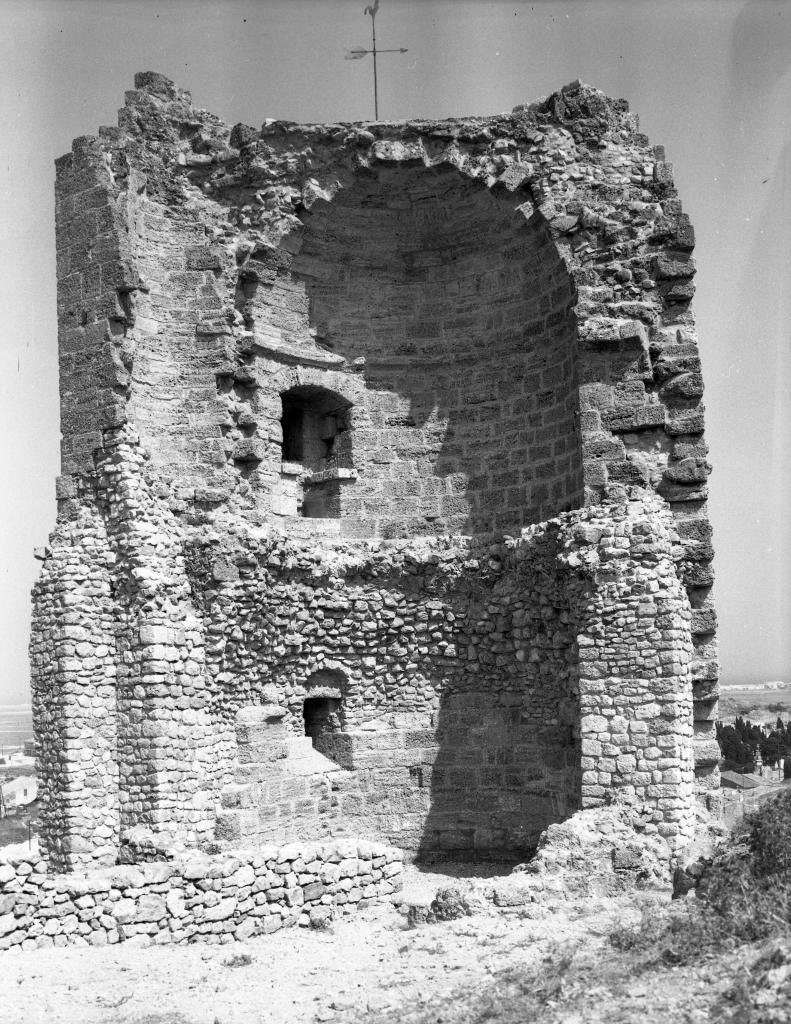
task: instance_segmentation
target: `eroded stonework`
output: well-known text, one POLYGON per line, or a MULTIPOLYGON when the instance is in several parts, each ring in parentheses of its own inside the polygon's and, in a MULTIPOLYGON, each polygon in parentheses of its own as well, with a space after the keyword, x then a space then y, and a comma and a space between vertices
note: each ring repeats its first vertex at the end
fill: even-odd
POLYGON ((115 127, 78 140, 57 165, 57 238, 63 447, 58 519, 34 593, 33 686, 45 803, 41 832, 51 867, 112 864, 144 832, 148 843, 223 851, 295 839, 312 843, 343 832, 425 854, 447 851, 525 855, 548 825, 619 795, 634 802, 645 827, 679 850, 691 837, 695 793, 716 790, 718 750, 713 731, 717 691, 701 375, 692 313, 693 237, 661 149, 651 148, 625 104, 578 83, 511 114, 437 122, 226 127, 161 75, 140 74, 115 127))

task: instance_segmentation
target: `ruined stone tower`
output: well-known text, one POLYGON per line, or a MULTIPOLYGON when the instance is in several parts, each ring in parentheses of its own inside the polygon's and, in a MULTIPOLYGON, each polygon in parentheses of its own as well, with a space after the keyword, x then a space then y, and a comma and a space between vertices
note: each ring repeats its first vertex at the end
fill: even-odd
POLYGON ((219 848, 345 833, 425 852, 525 853, 547 825, 623 792, 643 808, 645 823, 678 848, 691 833, 695 794, 718 787, 713 720, 717 693, 701 375, 692 313, 693 236, 661 149, 650 147, 626 105, 578 82, 514 113, 436 122, 306 125, 275 121, 229 129, 159 74, 139 74, 114 127, 80 139, 57 164, 57 236, 62 448, 58 519, 34 593, 32 661, 45 849, 56 868, 111 862, 140 842, 219 848))

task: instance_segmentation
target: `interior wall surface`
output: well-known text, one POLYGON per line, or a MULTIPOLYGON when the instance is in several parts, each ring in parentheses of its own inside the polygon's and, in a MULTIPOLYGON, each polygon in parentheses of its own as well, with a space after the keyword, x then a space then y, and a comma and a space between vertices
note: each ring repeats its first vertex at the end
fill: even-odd
MULTIPOLYGON (((360 177, 302 215, 299 238, 286 237, 278 248, 249 244, 241 231, 235 234, 233 273, 226 268, 227 253, 204 248, 206 224, 146 197, 135 199, 133 248, 145 287, 136 294, 134 363, 129 392, 129 411, 154 464, 174 487, 174 499, 196 493, 198 501, 218 503, 233 494, 244 504, 267 514, 297 514, 283 498, 282 395, 300 387, 292 366, 311 370, 310 385, 351 403, 347 458, 305 468, 331 475, 339 466, 356 474, 342 489, 339 531, 356 537, 511 531, 582 502, 582 470, 576 366, 575 287, 540 214, 519 209, 523 198, 491 194, 484 183, 467 179, 454 167, 429 168, 385 167, 360 177), (211 319, 224 315, 231 303, 243 332, 240 366, 217 364, 230 335, 211 319)), ((222 194, 207 210, 213 217, 230 216, 222 194)))
MULTIPOLYGON (((345 771, 333 776, 338 819, 362 836, 383 835, 409 851, 465 849, 485 854, 528 852, 548 823, 568 817, 581 803, 579 699, 575 670, 576 636, 551 535, 525 544, 497 545, 436 541, 419 550, 344 548, 314 560, 297 550, 273 551, 269 544, 246 543, 237 578, 217 584, 196 551, 193 583, 210 621, 216 652, 207 665, 216 683, 218 714, 232 720, 239 708, 274 701, 287 709, 287 726, 294 736, 304 735, 303 704, 314 692, 317 677, 336 681, 340 723, 313 744, 345 771)), ((260 807, 262 823, 288 829, 268 805, 260 807)))
POLYGON ((512 196, 492 194, 481 182, 464 178, 456 168, 384 167, 303 214, 305 227, 291 273, 306 286, 310 322, 318 343, 358 367, 366 386, 352 433, 353 461, 359 475, 343 513, 357 534, 396 536, 425 533, 512 532, 582 503, 582 465, 579 439, 574 285, 539 213, 526 220, 512 196))
MULTIPOLYGON (((214 571, 208 550, 192 549, 189 576, 215 640, 207 668, 213 677, 217 716, 232 720, 240 709, 272 702, 284 708, 286 726, 295 737, 305 735, 304 702, 319 693, 338 702, 331 724, 313 744, 342 770, 332 777, 337 813, 305 825, 308 839, 340 823, 367 837, 379 835, 408 850, 427 854, 465 850, 490 856, 529 854, 546 825, 620 794, 648 807, 659 833, 675 842, 689 836, 693 781, 690 608, 673 561, 677 537, 662 501, 637 492, 629 503, 571 512, 499 543, 449 538, 367 547, 356 542, 336 543, 320 555, 283 542, 247 536, 227 545, 214 571)), ((245 827, 265 839, 269 828, 285 828, 268 798, 257 808, 249 807, 245 827)))

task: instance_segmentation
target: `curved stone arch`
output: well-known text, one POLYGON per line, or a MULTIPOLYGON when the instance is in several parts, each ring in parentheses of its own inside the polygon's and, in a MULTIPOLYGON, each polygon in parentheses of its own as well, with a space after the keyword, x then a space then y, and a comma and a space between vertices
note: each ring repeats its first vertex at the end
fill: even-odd
MULTIPOLYGON (((613 260, 600 263, 584 257, 626 248, 620 272, 635 264, 648 285, 642 310, 608 313, 581 300, 576 307, 581 336, 591 355, 619 350, 626 364, 635 363, 634 377, 658 386, 677 374, 699 374, 694 322, 688 307, 694 293, 695 264, 690 254, 694 244, 694 232, 676 197, 671 166, 665 161, 662 149, 651 150, 645 137, 636 135, 637 121, 624 104, 619 105, 592 88, 576 82, 559 91, 542 105, 553 112, 554 128, 563 131, 564 119, 572 128, 580 107, 588 104, 616 127, 625 127, 635 140, 623 141, 623 151, 645 150, 651 173, 643 166, 638 200, 634 180, 625 183, 614 168, 604 175, 603 184, 614 178, 621 187, 621 203, 614 202, 610 216, 596 210, 590 191, 557 181, 531 161, 530 146, 523 163, 510 166, 503 174, 487 173, 485 158, 470 140, 432 145, 423 135, 413 139, 379 139, 347 159, 341 168, 334 164, 322 187, 313 178, 302 186, 302 204, 307 211, 333 201, 356 180, 358 174, 377 166, 406 166, 437 170, 450 166, 470 181, 478 180, 493 193, 506 191, 525 200, 516 207, 527 221, 543 221, 571 278, 584 290, 615 284, 613 260), (581 258, 572 243, 583 235, 591 245, 581 258)), ((662 425, 651 420, 651 412, 641 409, 632 420, 638 430, 662 425)), ((686 381, 687 397, 699 398, 703 388, 698 381, 686 381)), ((597 462, 600 470, 619 461, 616 450, 597 462)), ((695 436, 702 431, 701 419, 684 425, 695 436)), ((707 470, 699 465, 699 478, 693 482, 702 484, 707 470)), ((612 473, 614 483, 619 482, 619 466, 612 473)), ((301 243, 296 241, 290 251, 298 253, 301 243)), ((682 425, 670 426, 678 434, 682 425)))
MULTIPOLYGON (((334 396, 341 402, 348 406, 353 427, 366 423, 366 415, 362 400, 365 390, 363 382, 359 378, 340 371, 307 366, 289 366, 272 374, 266 382, 273 394, 279 395, 282 403, 282 396, 296 390, 314 388, 328 395, 334 396)), ((353 459, 354 430, 351 434, 353 459)))
MULTIPOLYGON (((332 191, 315 189, 288 244, 290 278, 302 283, 308 298, 310 334, 330 357, 345 360, 346 370, 309 369, 312 380, 352 376, 359 381, 358 449, 365 482, 353 514, 359 534, 390 537, 438 533, 511 533, 582 502, 581 455, 577 442, 575 285, 525 182, 494 187, 460 159, 419 159, 416 149, 404 152, 377 147, 373 166, 335 178, 332 191)), ((279 372, 279 379, 299 380, 307 366, 279 372)))
POLYGON ((346 668, 336 665, 323 665, 311 672, 306 678, 303 685, 307 695, 343 699, 347 694, 350 682, 346 668))
POLYGON ((359 379, 341 371, 309 366, 300 365, 285 367, 271 374, 267 380, 268 387, 274 392, 282 394, 300 387, 315 387, 334 394, 352 406, 357 406, 364 390, 364 385, 359 379))
POLYGON ((278 402, 281 433, 281 487, 290 495, 291 511, 306 519, 338 520, 348 512, 349 497, 356 481, 354 441, 356 427, 360 421, 360 390, 341 373, 314 368, 293 367, 270 376, 268 383, 272 396, 278 402))

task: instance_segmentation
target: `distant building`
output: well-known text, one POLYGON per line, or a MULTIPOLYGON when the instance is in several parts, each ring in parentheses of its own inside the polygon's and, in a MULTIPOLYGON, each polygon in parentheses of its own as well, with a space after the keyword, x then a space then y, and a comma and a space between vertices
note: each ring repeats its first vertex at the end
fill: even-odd
POLYGON ((35 765, 35 761, 30 758, 25 759, 20 755, 19 760, 11 760, 4 764, 0 763, 0 785, 23 776, 28 777, 36 775, 35 765))
POLYGON ((720 778, 722 787, 728 789, 735 789, 743 791, 756 789, 765 784, 763 779, 752 773, 745 773, 743 774, 727 770, 721 772, 720 778))
POLYGON ((2 803, 7 814, 10 810, 20 808, 30 804, 37 798, 38 790, 38 780, 33 776, 24 776, 2 783, 0 790, 2 797, 2 803))

